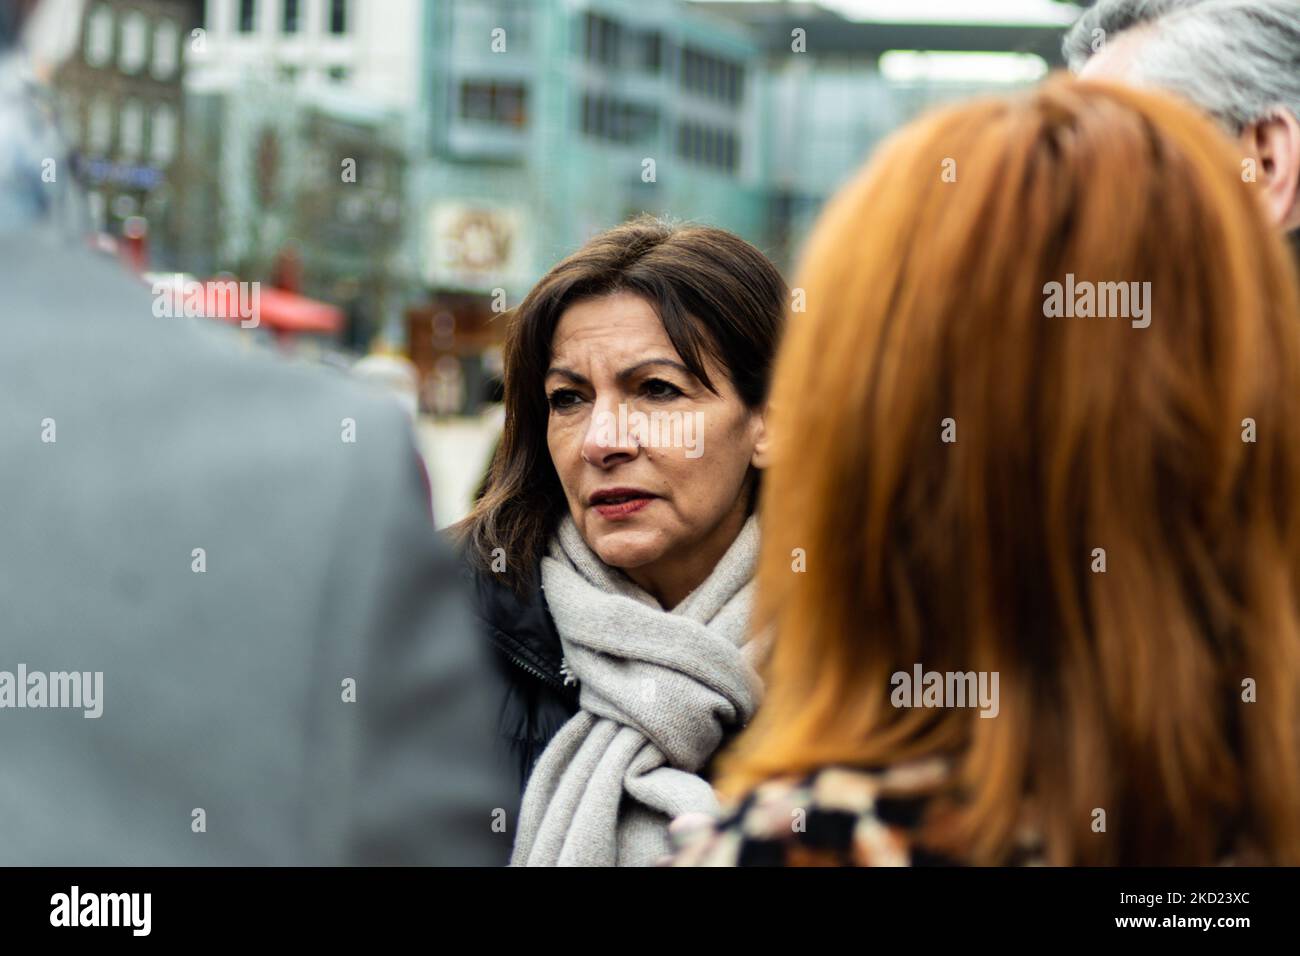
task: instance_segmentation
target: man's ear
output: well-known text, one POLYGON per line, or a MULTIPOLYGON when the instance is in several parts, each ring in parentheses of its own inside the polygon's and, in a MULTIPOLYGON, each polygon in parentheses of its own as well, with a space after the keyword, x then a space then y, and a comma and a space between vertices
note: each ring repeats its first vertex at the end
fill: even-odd
POLYGON ((771 438, 768 427, 769 418, 768 411, 768 406, 765 404, 752 413, 751 426, 754 448, 751 458, 751 465, 756 468, 761 469, 767 468, 770 462, 771 448, 771 438))
POLYGON ((1290 110, 1280 107, 1268 117, 1247 127, 1243 134, 1243 143, 1249 155, 1255 158, 1258 164, 1258 180, 1263 189, 1263 199, 1271 217, 1283 230, 1288 232, 1300 226, 1300 120, 1290 110))

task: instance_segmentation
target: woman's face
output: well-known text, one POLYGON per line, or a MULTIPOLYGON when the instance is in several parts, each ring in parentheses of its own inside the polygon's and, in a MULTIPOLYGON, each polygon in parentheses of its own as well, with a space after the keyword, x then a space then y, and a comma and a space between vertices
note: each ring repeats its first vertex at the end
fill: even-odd
POLYGON ((553 336, 551 363, 544 382, 549 404, 548 447, 573 518, 588 545, 607 564, 621 569, 669 608, 705 579, 743 526, 747 509, 746 480, 750 466, 764 467, 767 453, 762 413, 746 408, 723 369, 706 363, 706 369, 719 394, 709 391, 687 370, 651 305, 630 292, 577 302, 564 312, 553 336))

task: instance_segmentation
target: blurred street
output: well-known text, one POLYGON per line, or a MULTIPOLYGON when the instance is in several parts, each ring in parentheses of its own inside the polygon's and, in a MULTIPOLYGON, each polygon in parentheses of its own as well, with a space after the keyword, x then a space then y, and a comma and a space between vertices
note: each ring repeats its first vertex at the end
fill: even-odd
POLYGON ((434 419, 429 416, 421 416, 416 427, 418 446, 429 472, 436 524, 440 529, 460 519, 468 512, 475 491, 483 476, 501 429, 501 406, 494 406, 482 415, 434 419))

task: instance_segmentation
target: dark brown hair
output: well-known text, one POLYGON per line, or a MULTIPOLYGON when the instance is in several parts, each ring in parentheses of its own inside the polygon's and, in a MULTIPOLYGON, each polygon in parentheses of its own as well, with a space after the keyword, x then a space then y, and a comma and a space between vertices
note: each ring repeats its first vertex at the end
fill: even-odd
POLYGON ((939 755, 953 761, 949 791, 934 800, 920 842, 972 863, 1006 863, 1022 822, 1037 822, 1051 864, 1210 864, 1231 846, 1273 863, 1300 864, 1300 295, 1290 255, 1240 172, 1238 153, 1205 118, 1170 98, 1099 84, 1053 81, 1031 93, 950 108, 906 129, 829 207, 810 240, 799 280, 809 308, 791 328, 776 369, 770 408, 774 458, 765 475, 756 626, 775 628, 762 707, 721 763, 720 788, 736 796, 771 778, 829 765, 894 765, 939 755), (984 720, 975 709, 894 707, 891 677, 920 663, 929 671, 999 673, 1000 713, 984 720), (1070 273, 1087 282, 1150 281, 1149 328, 1126 319, 1047 317, 1044 293, 1070 273), (792 573, 792 550, 805 550, 806 572, 792 573), (940 440, 949 417, 960 431, 953 443, 940 440), (1258 681, 1258 700, 1242 699, 1245 680, 1258 681), (1106 832, 1093 832, 1098 807, 1107 813, 1106 832))
POLYGON ((505 426, 482 494, 470 514, 453 528, 475 566, 487 571, 497 547, 507 556, 503 581, 519 593, 531 585, 536 566, 567 505, 547 444, 548 407, 543 382, 550 363, 553 334, 565 310, 576 302, 622 292, 638 295, 654 308, 682 361, 706 388, 718 393, 705 368, 708 359, 724 369, 745 406, 755 410, 766 401, 771 370, 783 323, 787 290, 778 270, 761 252, 734 234, 715 228, 691 225, 674 226, 653 217, 640 217, 598 235, 549 271, 510 316, 504 351, 505 426))

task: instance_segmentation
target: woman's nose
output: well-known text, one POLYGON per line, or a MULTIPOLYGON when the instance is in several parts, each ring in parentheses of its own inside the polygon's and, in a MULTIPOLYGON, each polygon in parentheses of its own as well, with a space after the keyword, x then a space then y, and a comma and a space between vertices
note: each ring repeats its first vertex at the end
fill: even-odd
POLYGON ((639 450, 638 436, 627 405, 614 400, 602 401, 598 399, 593 410, 583 442, 582 457, 588 463, 604 468, 635 458, 639 450))

